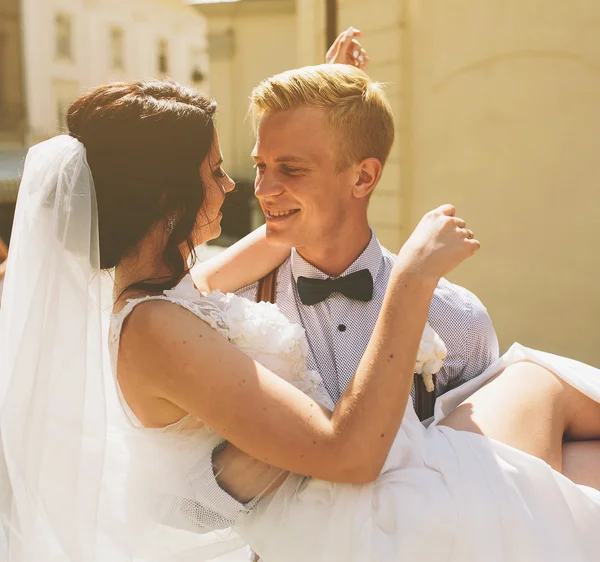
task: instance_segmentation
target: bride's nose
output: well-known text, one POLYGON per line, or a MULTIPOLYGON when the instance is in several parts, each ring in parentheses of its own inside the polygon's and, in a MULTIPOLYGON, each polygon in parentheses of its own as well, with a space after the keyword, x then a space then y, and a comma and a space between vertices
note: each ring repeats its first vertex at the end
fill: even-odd
POLYGON ((229 175, 225 175, 227 176, 223 179, 221 186, 224 192, 224 193, 228 193, 232 191, 235 187, 235 182, 229 175))

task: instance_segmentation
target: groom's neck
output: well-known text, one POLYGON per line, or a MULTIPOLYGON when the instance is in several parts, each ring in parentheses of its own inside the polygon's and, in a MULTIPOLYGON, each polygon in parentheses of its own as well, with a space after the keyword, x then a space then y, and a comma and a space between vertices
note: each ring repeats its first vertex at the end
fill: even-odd
POLYGON ((321 244, 314 246, 306 246, 296 247, 296 250, 302 258, 319 270, 331 277, 336 277, 340 275, 345 271, 359 258, 370 242, 372 233, 366 221, 362 227, 354 226, 351 234, 347 235, 343 233, 323 241, 321 244))

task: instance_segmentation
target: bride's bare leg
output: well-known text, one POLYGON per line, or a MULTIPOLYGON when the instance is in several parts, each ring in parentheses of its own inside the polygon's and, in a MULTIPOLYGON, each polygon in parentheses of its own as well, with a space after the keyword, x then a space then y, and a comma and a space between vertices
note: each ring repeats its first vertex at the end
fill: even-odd
POLYGON ((574 441, 600 439, 600 405, 578 391, 544 368, 529 362, 522 362, 510 366, 473 395, 440 423, 458 430, 471 431, 485 435, 541 458, 557 470, 562 471, 563 457, 563 440, 574 441))
POLYGON ((584 441, 564 443, 563 448, 563 474, 572 481, 578 484, 582 484, 600 490, 600 440, 593 441, 584 441))

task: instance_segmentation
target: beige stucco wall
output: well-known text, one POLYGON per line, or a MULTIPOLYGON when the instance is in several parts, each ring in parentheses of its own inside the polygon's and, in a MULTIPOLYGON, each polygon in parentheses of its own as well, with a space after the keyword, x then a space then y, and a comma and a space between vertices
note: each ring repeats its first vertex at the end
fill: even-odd
POLYGON ((362 32, 361 41, 368 51, 371 61, 367 71, 372 78, 387 84, 386 90, 396 121, 396 139, 379 185, 371 200, 369 215, 370 222, 381 242, 387 247, 394 251, 398 249, 406 229, 409 190, 405 189, 410 185, 406 175, 410 173, 410 167, 403 165, 407 158, 407 146, 406 125, 409 117, 406 112, 407 84, 404 78, 406 41, 407 37, 405 30, 406 8, 403 1, 371 0, 367 8, 364 2, 357 0, 339 0, 338 26, 340 30, 353 26, 362 32))
MULTIPOLYGON (((396 118, 397 139, 381 183, 372 201, 370 219, 382 243, 396 251, 424 212, 444 202, 454 202, 482 241, 483 251, 452 274, 449 278, 473 290, 487 305, 498 332, 503 350, 514 341, 600 365, 600 289, 597 282, 600 275, 600 191, 597 186, 600 176, 600 43, 596 32, 600 25, 600 4, 592 0, 538 0, 525 3, 514 0, 369 0, 339 0, 339 30, 351 24, 363 30, 363 41, 373 59, 368 72, 377 80, 385 81, 396 118)), ((323 0, 297 0, 307 18, 323 9, 323 0)), ((311 45, 323 39, 323 27, 315 25, 313 38, 304 38, 305 62, 310 62, 311 45)))
POLYGON ((218 45, 210 50, 210 94, 219 102, 218 127, 221 149, 226 159, 227 170, 237 179, 254 179, 253 163, 250 156, 254 143, 254 135, 251 121, 247 118, 249 94, 264 78, 294 67, 296 63, 295 18, 292 10, 265 14, 251 10, 216 16, 208 17, 209 35, 218 45), (230 38, 230 50, 222 47, 226 33, 230 38))
POLYGON ((451 276, 456 281, 473 289, 488 306, 504 348, 513 340, 600 365, 600 285, 600 216, 600 191, 597 186, 600 179, 600 44, 597 33, 600 23, 600 4, 592 0, 548 1, 489 0, 485 3, 466 0, 412 2, 409 28, 412 35, 412 104, 413 140, 411 225, 425 210, 449 200, 456 204, 483 242, 482 252, 451 276))
MULTIPOLYGON (((403 177, 411 168, 401 166, 407 149, 406 138, 402 133, 406 120, 403 89, 405 85, 401 77, 405 63, 403 54, 406 37, 403 31, 406 9, 402 0, 370 0, 368 8, 363 0, 338 0, 338 31, 346 29, 351 25, 362 31, 361 41, 367 48, 372 61, 368 69, 369 74, 375 79, 387 83, 387 91, 397 123, 396 140, 379 185, 371 200, 369 213, 370 221, 381 242, 390 249, 397 250, 406 227, 407 192, 403 188, 407 183, 403 177)), ((298 35, 298 62, 300 66, 321 63, 326 49, 325 32, 325 0, 296 0, 298 35)))

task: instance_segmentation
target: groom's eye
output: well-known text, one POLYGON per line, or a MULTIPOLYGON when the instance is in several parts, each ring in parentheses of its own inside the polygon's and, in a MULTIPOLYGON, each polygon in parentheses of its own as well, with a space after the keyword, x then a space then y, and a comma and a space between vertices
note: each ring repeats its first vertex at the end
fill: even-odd
POLYGON ((304 169, 300 168, 294 168, 287 166, 282 166, 282 172, 287 175, 296 175, 305 171, 304 169))

